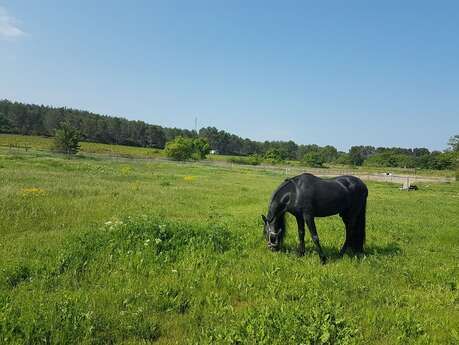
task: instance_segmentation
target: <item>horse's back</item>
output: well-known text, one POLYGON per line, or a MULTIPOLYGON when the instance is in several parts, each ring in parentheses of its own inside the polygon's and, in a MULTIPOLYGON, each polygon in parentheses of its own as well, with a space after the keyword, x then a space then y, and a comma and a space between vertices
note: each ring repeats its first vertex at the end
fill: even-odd
POLYGON ((364 182, 359 178, 355 176, 349 175, 344 175, 329 179, 323 179, 309 173, 304 173, 291 179, 298 179, 304 185, 313 188, 315 187, 330 191, 337 188, 342 187, 349 191, 360 191, 368 194, 368 190, 364 182))
POLYGON ((368 194, 368 190, 366 184, 359 178, 355 176, 349 175, 343 175, 332 179, 340 183, 350 190, 350 191, 361 192, 364 194, 368 194))
POLYGON ((345 175, 330 179, 322 179, 311 174, 305 173, 296 177, 299 183, 299 191, 301 195, 301 204, 310 207, 312 212, 317 216, 321 217, 344 212, 356 205, 361 203, 366 197, 368 193, 366 185, 358 178, 354 176, 345 175))
POLYGON ((365 183, 359 178, 355 176, 347 175, 343 175, 334 179, 338 182, 346 186, 350 208, 357 209, 361 209, 362 205, 366 204, 366 200, 368 195, 368 189, 365 183))
POLYGON ((311 174, 305 173, 294 178, 297 180, 298 206, 300 207, 305 211, 319 217, 327 216, 339 213, 348 207, 349 201, 347 189, 346 187, 332 179, 322 179, 311 174))

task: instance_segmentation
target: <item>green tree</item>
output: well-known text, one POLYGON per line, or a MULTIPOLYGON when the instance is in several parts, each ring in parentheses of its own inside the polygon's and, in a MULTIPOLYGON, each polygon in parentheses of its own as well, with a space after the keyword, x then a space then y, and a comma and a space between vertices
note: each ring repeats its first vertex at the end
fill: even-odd
POLYGON ((430 169, 443 170, 450 169, 454 169, 456 162, 457 156, 455 152, 438 152, 434 151, 430 157, 429 166, 430 169))
POLYGON ((426 148, 414 148, 413 150, 413 154, 417 157, 423 156, 425 155, 429 155, 430 153, 430 151, 426 148))
POLYGON ((54 141, 55 149, 59 152, 65 153, 65 154, 69 155, 78 153, 80 146, 79 142, 80 140, 80 132, 75 128, 68 122, 62 122, 59 127, 59 128, 55 130, 55 136, 54 141))
POLYGON ((298 145, 294 142, 290 140, 291 141, 286 142, 282 142, 281 146, 281 150, 287 159, 288 159, 292 160, 296 158, 296 154, 298 149, 298 145))
POLYGON ((364 165, 369 166, 394 167, 398 167, 411 168, 415 167, 416 162, 414 157, 406 154, 395 153, 388 151, 387 152, 377 153, 371 156, 365 160, 364 165))
POLYGON ((450 147, 452 151, 454 151, 459 152, 459 134, 457 134, 449 139, 448 144, 450 147))
POLYGON ((323 147, 319 150, 324 160, 324 162, 331 162, 337 159, 338 155, 338 152, 336 148, 330 145, 327 145, 323 147))
POLYGON ((193 141, 193 151, 192 158, 196 160, 203 159, 205 159, 207 155, 210 151, 210 147, 206 140, 202 138, 194 138, 193 141))
POLYGON ((365 160, 366 159, 375 153, 375 148, 372 146, 352 146, 349 151, 349 156, 351 161, 353 165, 361 166, 365 160))
POLYGON ((315 151, 311 151, 311 152, 306 153, 303 158, 303 162, 308 166, 313 167, 322 167, 325 162, 325 160, 324 155, 320 152, 315 151))
POLYGON ((0 112, 0 133, 8 133, 10 130, 10 124, 8 120, 4 114, 0 112))

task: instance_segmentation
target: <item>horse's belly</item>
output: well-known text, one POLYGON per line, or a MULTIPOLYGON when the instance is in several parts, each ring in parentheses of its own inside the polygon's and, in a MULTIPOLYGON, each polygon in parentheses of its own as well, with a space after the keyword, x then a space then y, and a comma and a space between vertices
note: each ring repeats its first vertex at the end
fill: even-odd
POLYGON ((341 210, 339 209, 330 209, 328 210, 322 210, 318 212, 316 210, 315 215, 317 217, 325 217, 335 215, 341 213, 341 210))
POLYGON ((317 202, 314 208, 314 216, 319 217, 325 217, 335 215, 344 212, 348 207, 348 201, 344 198, 331 198, 329 199, 325 198, 318 202, 317 202))

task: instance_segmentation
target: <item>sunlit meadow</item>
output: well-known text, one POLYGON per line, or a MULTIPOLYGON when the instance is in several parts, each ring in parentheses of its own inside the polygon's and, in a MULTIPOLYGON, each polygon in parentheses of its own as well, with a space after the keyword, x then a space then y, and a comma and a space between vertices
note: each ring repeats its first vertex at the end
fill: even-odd
POLYGON ((305 257, 296 257, 296 227, 290 218, 284 251, 277 253, 269 252, 263 240, 260 214, 265 212, 272 191, 286 176, 266 171, 255 171, 237 166, 217 167, 178 163, 79 155, 71 159, 41 151, 2 149, 0 154, 0 343, 11 344, 424 344, 459 344, 459 183, 421 185, 417 192, 399 191, 397 184, 369 183, 366 256, 359 258, 347 256, 340 260, 336 255, 345 235, 339 216, 317 220, 319 235, 330 261, 322 267, 309 241, 305 257))

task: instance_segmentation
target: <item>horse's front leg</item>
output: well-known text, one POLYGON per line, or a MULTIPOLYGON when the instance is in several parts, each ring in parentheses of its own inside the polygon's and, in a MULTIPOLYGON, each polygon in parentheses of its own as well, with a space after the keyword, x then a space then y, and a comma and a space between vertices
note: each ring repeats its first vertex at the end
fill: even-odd
POLYGON ((325 255, 324 255, 321 247, 315 224, 314 219, 311 215, 304 215, 305 220, 311 235, 313 241, 315 245, 319 255, 321 263, 325 265, 326 259, 325 255))
POLYGON ((300 256, 304 256, 305 252, 305 242, 304 244, 305 229, 304 220, 302 216, 296 216, 296 219, 298 227, 298 235, 299 239, 298 254, 300 256))

